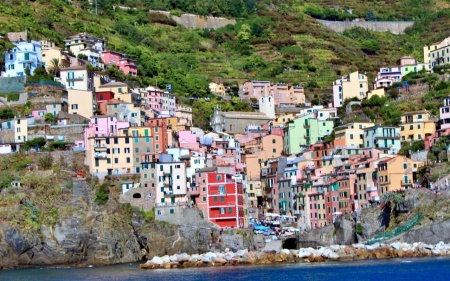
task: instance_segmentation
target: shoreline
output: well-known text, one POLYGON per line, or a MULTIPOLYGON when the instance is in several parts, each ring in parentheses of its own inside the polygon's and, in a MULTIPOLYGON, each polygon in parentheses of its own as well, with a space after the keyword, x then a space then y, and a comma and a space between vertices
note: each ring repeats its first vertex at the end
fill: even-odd
POLYGON ((442 242, 432 245, 419 242, 411 244, 395 242, 390 244, 377 243, 373 245, 356 244, 350 245, 332 245, 328 247, 323 247, 319 249, 307 248, 302 248, 298 250, 292 250, 284 249, 279 252, 256 252, 245 249, 234 252, 227 250, 224 252, 208 252, 204 254, 198 254, 190 255, 183 253, 170 256, 157 257, 157 256, 143 264, 139 264, 141 269, 179 269, 197 267, 213 267, 269 264, 292 263, 340 262, 347 262, 359 260, 425 257, 437 257, 450 256, 450 244, 446 244, 442 242))

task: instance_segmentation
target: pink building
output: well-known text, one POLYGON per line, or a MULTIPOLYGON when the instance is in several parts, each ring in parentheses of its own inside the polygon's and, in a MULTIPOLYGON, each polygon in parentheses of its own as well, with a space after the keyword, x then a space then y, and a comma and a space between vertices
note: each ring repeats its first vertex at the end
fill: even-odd
POLYGON ((135 60, 127 58, 125 58, 125 54, 113 51, 104 51, 106 52, 102 52, 101 57, 104 64, 113 64, 117 66, 118 66, 119 70, 123 71, 125 74, 129 74, 133 76, 137 76, 137 67, 135 63, 135 60))
POLYGON ((84 132, 84 141, 86 150, 89 150, 88 141, 88 137, 92 137, 118 136, 119 129, 125 129, 129 127, 129 122, 125 121, 118 121, 116 117, 112 116, 93 116, 90 120, 89 125, 84 132))
POLYGON ((191 150, 198 151, 199 151, 200 147, 199 141, 198 143, 197 140, 197 136, 190 131, 178 131, 178 137, 179 147, 182 148, 187 148, 191 150))
POLYGON ((32 112, 32 116, 36 119, 44 119, 45 115, 47 112, 47 110, 45 109, 34 109, 32 112))
POLYGON ((146 106, 146 109, 150 109, 154 111, 158 116, 167 117, 175 116, 176 106, 175 100, 175 96, 169 92, 165 92, 158 88, 150 86, 146 88, 144 93, 141 95, 141 99, 146 106))
POLYGON ((249 81, 244 83, 242 90, 247 93, 243 98, 249 99, 254 98, 258 100, 261 96, 268 95, 272 95, 275 101, 275 105, 286 104, 303 104, 306 102, 305 99, 304 88, 300 86, 295 86, 283 83, 279 83, 273 84, 269 81, 249 81))
POLYGON ((376 78, 375 79, 373 87, 375 89, 383 87, 389 87, 393 85, 393 83, 402 81, 402 74, 401 67, 397 66, 393 67, 386 67, 380 68, 380 70, 376 78))

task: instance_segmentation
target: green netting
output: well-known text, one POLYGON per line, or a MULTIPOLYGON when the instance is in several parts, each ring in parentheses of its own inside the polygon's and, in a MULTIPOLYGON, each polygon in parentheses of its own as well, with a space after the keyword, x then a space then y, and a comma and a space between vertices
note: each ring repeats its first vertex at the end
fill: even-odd
POLYGON ((422 214, 418 214, 407 222, 407 223, 394 229, 393 230, 378 234, 372 239, 366 242, 367 245, 370 245, 390 239, 411 229, 419 222, 420 222, 423 217, 423 215, 422 214))
POLYGON ((64 84, 63 86, 61 83, 54 81, 47 81, 41 80, 43 81, 35 82, 27 82, 26 84, 27 86, 40 85, 44 85, 55 86, 59 87, 64 88, 64 84))

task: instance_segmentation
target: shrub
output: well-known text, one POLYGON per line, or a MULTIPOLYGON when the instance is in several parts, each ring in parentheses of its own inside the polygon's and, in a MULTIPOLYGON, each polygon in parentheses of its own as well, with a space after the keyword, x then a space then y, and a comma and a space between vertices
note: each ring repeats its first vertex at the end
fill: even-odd
POLYGON ((365 40, 361 45, 361 50, 367 54, 368 54, 372 55, 377 53, 380 49, 381 48, 380 44, 377 40, 373 39, 368 39, 370 40, 365 40))
POLYGON ((102 205, 106 203, 109 199, 109 188, 107 183, 103 183, 99 188, 96 194, 96 198, 95 201, 98 205, 102 205))
POLYGON ((44 154, 44 155, 38 158, 38 165, 40 169, 46 170, 51 168, 53 164, 53 159, 51 155, 49 154, 44 154))
POLYGON ((23 149, 28 150, 31 148, 40 147, 41 147, 45 146, 46 142, 46 140, 44 138, 40 137, 32 140, 26 141, 23 146, 23 149))
POLYGON ((363 233, 363 228, 361 224, 362 223, 358 223, 356 226, 356 232, 358 235, 362 235, 363 233))

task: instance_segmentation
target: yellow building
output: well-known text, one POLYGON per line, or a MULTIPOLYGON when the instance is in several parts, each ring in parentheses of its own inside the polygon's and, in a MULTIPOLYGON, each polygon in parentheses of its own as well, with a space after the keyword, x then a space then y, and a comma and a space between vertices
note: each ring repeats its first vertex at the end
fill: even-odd
POLYGON ((437 61, 437 56, 436 58, 432 57, 432 52, 436 51, 440 49, 449 45, 450 37, 448 37, 440 41, 433 43, 430 45, 425 45, 423 49, 424 57, 424 63, 425 69, 430 72, 433 68, 433 62, 437 61))
POLYGON ((223 84, 218 84, 213 82, 209 84, 210 92, 221 96, 225 96, 226 94, 225 88, 223 84))
POLYGON ((385 158, 380 160, 378 164, 378 172, 379 194, 381 196, 386 193, 398 190, 408 189, 413 187, 414 185, 413 173, 417 172, 419 168, 423 166, 423 162, 415 162, 405 156, 397 155, 392 158, 385 158))
POLYGON ((353 146, 357 148, 364 148, 364 128, 366 128, 374 126, 374 123, 368 122, 354 122, 352 123, 345 124, 335 128, 335 140, 341 145, 349 146, 353 146))
POLYGON ((28 139, 28 129, 27 118, 20 118, 20 117, 14 119, 14 137, 15 143, 23 143, 27 141, 28 139))
POLYGON ((368 90, 368 82, 367 75, 361 74, 357 71, 356 71, 335 81, 333 84, 333 93, 334 107, 341 107, 346 99, 354 98, 355 97, 361 100, 366 97, 366 94, 368 90))
POLYGON ((279 115, 273 120, 272 125, 274 127, 284 127, 287 122, 291 122, 290 121, 295 119, 296 118, 296 114, 294 113, 283 113, 285 114, 279 115))
POLYGON ((114 93, 114 98, 123 101, 130 103, 134 102, 133 101, 131 92, 130 94, 128 90, 129 89, 127 84, 120 82, 110 82, 100 86, 95 90, 99 92, 109 91, 114 93))
POLYGON ((54 59, 58 59, 61 65, 60 69, 64 66, 69 66, 70 64, 65 58, 67 57, 61 53, 61 49, 56 47, 51 47, 53 48, 46 49, 42 49, 42 62, 47 72, 51 71, 53 66, 51 62, 54 59))
POLYGON ((71 114, 77 114, 89 119, 93 116, 94 101, 93 94, 91 91, 68 89, 68 101, 69 107, 68 112, 71 114))
POLYGON ((425 139, 429 136, 434 135, 436 129, 435 120, 431 118, 430 112, 426 111, 417 111, 415 112, 407 112, 402 114, 400 124, 400 135, 402 141, 415 141, 425 139))
POLYGON ((385 96, 385 92, 386 92, 384 87, 379 88, 374 90, 371 90, 367 92, 367 99, 369 99, 373 96, 376 95, 380 97, 384 97, 385 96))

